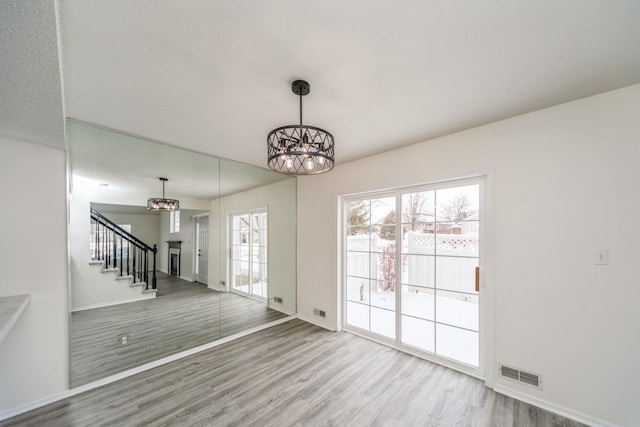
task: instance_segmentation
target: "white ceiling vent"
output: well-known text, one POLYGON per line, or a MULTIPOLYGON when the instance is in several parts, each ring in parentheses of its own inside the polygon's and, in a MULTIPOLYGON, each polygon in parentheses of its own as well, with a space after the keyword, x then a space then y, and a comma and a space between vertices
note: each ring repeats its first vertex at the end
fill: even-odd
POLYGON ((523 371, 510 367, 500 364, 499 371, 502 377, 523 383, 537 388, 541 388, 542 383, 541 379, 539 375, 523 371))

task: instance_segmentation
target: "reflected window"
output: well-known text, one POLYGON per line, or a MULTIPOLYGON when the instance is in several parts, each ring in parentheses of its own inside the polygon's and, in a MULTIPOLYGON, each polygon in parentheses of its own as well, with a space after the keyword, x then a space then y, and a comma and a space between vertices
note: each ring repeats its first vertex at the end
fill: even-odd
POLYGON ((170 214, 170 233, 178 233, 180 230, 180 212, 181 211, 177 210, 175 211, 171 211, 170 214))

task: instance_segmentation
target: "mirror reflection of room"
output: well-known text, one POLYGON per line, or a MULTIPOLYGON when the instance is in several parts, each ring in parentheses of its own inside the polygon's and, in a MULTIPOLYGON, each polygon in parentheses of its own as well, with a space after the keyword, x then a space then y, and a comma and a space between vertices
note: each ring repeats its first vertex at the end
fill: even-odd
POLYGON ((69 232, 71 265, 71 386, 76 387, 176 353, 212 342, 220 338, 281 319, 295 312, 295 241, 295 179, 264 169, 176 148, 164 144, 73 120, 68 121, 71 190, 69 232))

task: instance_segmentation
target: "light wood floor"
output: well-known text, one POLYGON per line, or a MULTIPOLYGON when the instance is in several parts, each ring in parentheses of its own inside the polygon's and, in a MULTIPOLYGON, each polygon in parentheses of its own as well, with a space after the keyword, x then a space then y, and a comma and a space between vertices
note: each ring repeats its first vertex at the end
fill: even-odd
POLYGON ((153 299, 81 311, 72 313, 71 332, 71 386, 76 387, 96 380, 215 340, 286 316, 282 313, 268 308, 266 304, 234 294, 216 292, 201 284, 184 281, 175 276, 158 273, 157 286, 157 297, 153 299), (130 333, 129 346, 118 347, 118 334, 130 333))
POLYGON ((1 422, 0 427, 17 426, 326 426, 580 426, 580 424, 496 393, 484 387, 481 381, 348 333, 330 332, 299 320, 292 320, 191 356, 1 422))

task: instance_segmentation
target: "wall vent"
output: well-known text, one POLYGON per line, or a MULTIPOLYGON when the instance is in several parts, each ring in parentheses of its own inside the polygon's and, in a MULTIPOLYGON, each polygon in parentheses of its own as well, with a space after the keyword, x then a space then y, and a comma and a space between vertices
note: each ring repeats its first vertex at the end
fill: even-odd
POLYGON ((510 367, 504 365, 500 365, 499 370, 502 377, 530 385, 537 388, 541 388, 542 381, 539 375, 523 371, 510 367))

